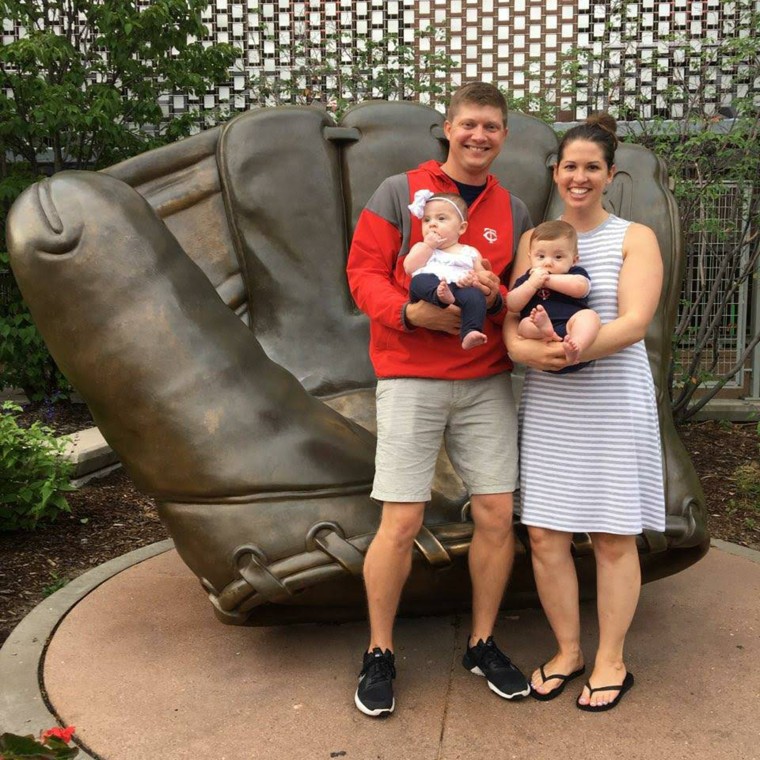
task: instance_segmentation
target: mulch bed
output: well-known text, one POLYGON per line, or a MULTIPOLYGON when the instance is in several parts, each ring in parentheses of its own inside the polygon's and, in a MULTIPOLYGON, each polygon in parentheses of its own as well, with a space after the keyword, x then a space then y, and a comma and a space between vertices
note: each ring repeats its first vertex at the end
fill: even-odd
MULTIPOLYGON (((25 615, 44 598, 78 575, 108 560, 168 537, 157 515, 154 501, 136 491, 129 477, 119 469, 101 480, 92 481, 67 497, 73 512, 61 516, 52 524, 41 525, 33 532, 0 533, 0 645, 25 615)), ((728 424, 710 421, 685 425, 680 432, 699 474, 707 498, 711 536, 760 550, 760 493, 745 495, 738 486, 736 472, 740 467, 757 467, 760 462, 760 432, 757 424, 728 424)), ((87 407, 81 404, 59 405, 56 409, 26 408, 20 423, 27 425, 40 418, 60 434, 70 433, 92 424, 87 407)))

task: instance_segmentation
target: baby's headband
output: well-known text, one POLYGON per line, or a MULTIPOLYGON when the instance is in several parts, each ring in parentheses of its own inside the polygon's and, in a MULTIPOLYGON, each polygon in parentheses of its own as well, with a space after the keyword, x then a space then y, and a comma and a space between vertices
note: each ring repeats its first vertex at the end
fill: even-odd
POLYGON ((408 205, 410 212, 416 217, 421 220, 424 215, 424 206, 431 200, 443 201, 452 205, 456 210, 462 221, 466 221, 462 212, 452 199, 438 196, 428 189, 423 189, 416 192, 412 203, 408 205))

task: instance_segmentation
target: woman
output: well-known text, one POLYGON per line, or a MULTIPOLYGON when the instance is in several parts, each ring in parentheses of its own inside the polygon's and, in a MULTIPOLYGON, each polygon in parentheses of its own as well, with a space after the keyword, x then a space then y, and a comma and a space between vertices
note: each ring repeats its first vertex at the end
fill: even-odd
MULTIPOLYGON (((568 682, 586 672, 581 648, 578 585, 571 549, 572 533, 581 532, 591 535, 596 560, 599 643, 591 675, 576 702, 579 709, 596 712, 613 708, 634 683, 623 657, 624 642, 638 602, 641 579, 635 536, 644 529, 665 530, 665 512, 659 429, 654 386, 643 339, 658 304, 662 281, 662 263, 656 237, 650 228, 615 217, 603 209, 602 198, 615 173, 616 126, 613 118, 603 113, 564 133, 553 177, 565 208, 561 218, 578 232, 580 263, 590 274, 589 307, 598 312, 603 323, 597 338, 578 360, 593 364, 573 374, 552 374, 568 364, 562 344, 518 338, 516 317, 505 322, 505 338, 512 359, 528 366, 521 405, 521 520, 529 528, 534 574, 542 604, 557 641, 557 653, 532 674, 532 695, 541 701, 558 697, 568 682)), ((528 232, 521 242, 513 277, 528 269, 528 232)))

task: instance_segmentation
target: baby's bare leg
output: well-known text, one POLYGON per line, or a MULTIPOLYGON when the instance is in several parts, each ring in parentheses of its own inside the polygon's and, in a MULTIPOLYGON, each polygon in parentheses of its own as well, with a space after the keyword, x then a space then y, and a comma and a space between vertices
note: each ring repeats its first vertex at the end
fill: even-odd
POLYGON ((438 298, 441 303, 449 305, 454 303, 455 298, 449 287, 448 283, 442 278, 436 292, 438 298))
POLYGON ((517 332, 520 337, 528 339, 543 340, 545 337, 543 333, 534 323, 529 317, 526 317, 519 322, 517 332))
POLYGON ((555 340, 561 340, 555 332, 549 316, 543 306, 537 305, 531 312, 528 318, 540 332, 540 338, 551 338, 555 340))
POLYGON ((597 313, 590 309, 583 309, 572 316, 567 324, 567 334, 562 344, 568 360, 572 365, 578 362, 581 352, 590 346, 595 339, 601 326, 601 322, 597 313))

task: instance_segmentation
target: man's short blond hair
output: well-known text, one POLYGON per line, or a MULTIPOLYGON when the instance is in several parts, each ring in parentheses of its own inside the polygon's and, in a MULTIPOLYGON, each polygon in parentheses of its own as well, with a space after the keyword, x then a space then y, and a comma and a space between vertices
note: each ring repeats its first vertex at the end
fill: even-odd
POLYGON ((461 86, 452 94, 447 113, 447 121, 453 122, 460 107, 464 105, 488 106, 499 109, 502 113, 504 126, 507 126, 508 109, 505 97, 495 85, 484 82, 472 82, 461 86))

